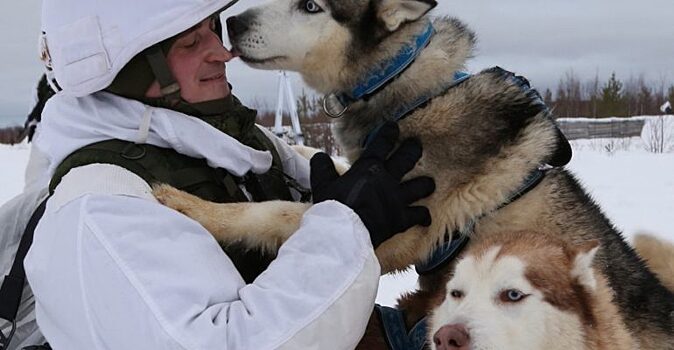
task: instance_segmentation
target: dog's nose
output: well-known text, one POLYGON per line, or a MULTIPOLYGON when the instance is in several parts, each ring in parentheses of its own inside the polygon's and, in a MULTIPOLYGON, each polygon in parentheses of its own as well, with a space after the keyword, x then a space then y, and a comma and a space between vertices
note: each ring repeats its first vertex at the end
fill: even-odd
POLYGON ((466 350, 469 348, 470 338, 469 333, 465 325, 461 324, 453 324, 449 325, 446 325, 440 328, 434 335, 433 340, 437 350, 466 350))
POLYGON ((226 21, 228 33, 230 39, 235 39, 241 35, 248 30, 248 24, 238 16, 233 16, 228 18, 226 21))

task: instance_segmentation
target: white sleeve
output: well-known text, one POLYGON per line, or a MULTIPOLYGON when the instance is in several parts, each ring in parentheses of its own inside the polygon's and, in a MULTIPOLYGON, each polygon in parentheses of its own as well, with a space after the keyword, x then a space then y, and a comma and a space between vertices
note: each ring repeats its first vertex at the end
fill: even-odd
MULTIPOLYGON (((81 216, 71 244, 64 236, 45 244, 52 250, 65 246, 59 253, 70 257, 66 259, 50 259, 48 254, 32 254, 46 260, 41 272, 33 256, 28 267, 32 276, 46 275, 55 283, 35 282, 37 298, 46 291, 54 298, 54 310, 49 309, 49 297, 43 298, 44 304, 38 310, 38 320, 48 340, 70 346, 68 328, 76 332, 89 331, 90 344, 95 348, 232 349, 353 349, 363 334, 375 300, 380 272, 367 232, 360 220, 350 209, 336 202, 326 202, 314 206, 305 214, 300 228, 280 249, 277 259, 250 286, 245 284, 233 265, 214 240, 199 224, 165 207, 144 199, 115 195, 87 195, 64 206, 60 218, 47 216, 45 225, 64 226, 72 225, 73 216, 81 216), (50 311, 61 313, 50 328, 50 311), (52 276, 54 271, 62 271, 58 278, 52 276), (75 269, 71 277, 64 270, 75 269)), ((47 249, 39 244, 36 250, 47 249)))
POLYGON ((309 177, 310 173, 310 169, 309 160, 298 153, 286 143, 264 127, 258 125, 258 126, 274 145, 282 161, 285 173, 295 179, 301 185, 308 188, 310 187, 310 181, 309 177))

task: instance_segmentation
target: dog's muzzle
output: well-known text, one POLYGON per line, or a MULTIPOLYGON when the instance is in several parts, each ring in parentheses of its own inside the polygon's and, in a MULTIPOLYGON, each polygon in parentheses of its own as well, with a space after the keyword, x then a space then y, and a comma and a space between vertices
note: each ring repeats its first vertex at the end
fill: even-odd
POLYGON ((240 16, 232 16, 227 18, 226 22, 228 34, 229 38, 232 43, 238 39, 246 32, 249 30, 249 26, 246 20, 241 18, 240 16))

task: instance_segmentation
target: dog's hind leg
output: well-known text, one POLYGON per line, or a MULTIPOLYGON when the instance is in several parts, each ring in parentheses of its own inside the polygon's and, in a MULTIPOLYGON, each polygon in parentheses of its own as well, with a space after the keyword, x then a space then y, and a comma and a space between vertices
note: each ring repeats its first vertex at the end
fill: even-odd
POLYGON ((198 222, 212 234, 218 242, 225 244, 240 243, 247 247, 260 249, 275 255, 280 245, 284 242, 298 229, 304 213, 311 204, 285 201, 273 201, 253 203, 215 203, 203 200, 195 196, 166 185, 155 185, 152 193, 159 202, 186 215, 198 222))

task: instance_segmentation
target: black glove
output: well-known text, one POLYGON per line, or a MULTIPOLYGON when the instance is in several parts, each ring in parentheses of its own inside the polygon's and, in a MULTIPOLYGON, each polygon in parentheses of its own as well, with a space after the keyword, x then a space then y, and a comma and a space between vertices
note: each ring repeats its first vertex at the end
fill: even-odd
POLYGON ((418 140, 410 139, 403 141, 399 148, 387 159, 387 155, 393 150, 399 135, 398 124, 390 122, 384 125, 369 147, 363 151, 361 156, 343 176, 339 176, 330 157, 324 153, 318 153, 311 160, 311 182, 314 204, 327 200, 336 200, 352 208, 368 229, 374 249, 392 236, 416 225, 429 226, 432 219, 427 208, 419 206, 410 206, 411 203, 428 196, 436 189, 433 179, 429 177, 420 177, 401 183, 403 176, 413 168, 422 155, 422 146, 418 140))

